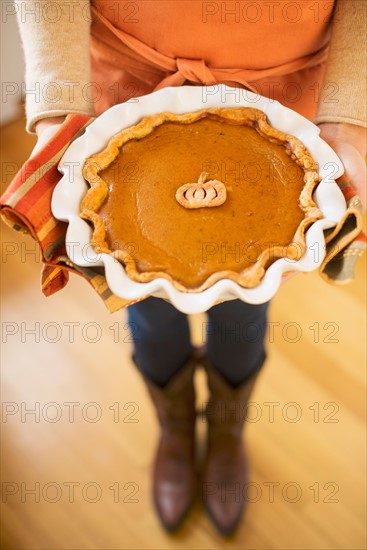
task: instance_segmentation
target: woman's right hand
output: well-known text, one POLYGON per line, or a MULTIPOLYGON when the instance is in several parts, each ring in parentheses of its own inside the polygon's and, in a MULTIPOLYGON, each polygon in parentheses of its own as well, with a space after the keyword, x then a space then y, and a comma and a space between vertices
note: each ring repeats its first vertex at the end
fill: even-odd
POLYGON ((55 125, 59 125, 63 123, 65 121, 66 117, 67 116, 60 116, 58 117, 53 117, 42 119, 36 122, 35 127, 35 131, 37 135, 38 139, 40 138, 44 131, 45 131, 49 128, 55 127, 55 125))
POLYGON ((36 122, 35 127, 35 131, 37 135, 37 142, 31 154, 31 158, 47 143, 58 130, 61 125, 65 120, 66 116, 60 116, 58 117, 53 117, 42 119, 36 122))

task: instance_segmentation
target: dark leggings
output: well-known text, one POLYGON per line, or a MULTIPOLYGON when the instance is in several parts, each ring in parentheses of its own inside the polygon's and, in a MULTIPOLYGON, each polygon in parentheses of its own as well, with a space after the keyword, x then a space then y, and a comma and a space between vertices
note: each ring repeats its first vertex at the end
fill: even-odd
MULTIPOLYGON (((232 300, 214 306, 207 312, 208 320, 202 328, 206 338, 206 352, 210 362, 233 387, 238 385, 261 367, 265 359, 264 339, 266 328, 268 303, 259 305, 251 305, 238 300, 232 300)), ((134 356, 139 369, 146 376, 160 386, 164 386, 170 379, 186 362, 192 351, 188 319, 186 315, 180 312, 169 303, 162 299, 152 297, 128 307, 128 320, 134 343, 134 356)))

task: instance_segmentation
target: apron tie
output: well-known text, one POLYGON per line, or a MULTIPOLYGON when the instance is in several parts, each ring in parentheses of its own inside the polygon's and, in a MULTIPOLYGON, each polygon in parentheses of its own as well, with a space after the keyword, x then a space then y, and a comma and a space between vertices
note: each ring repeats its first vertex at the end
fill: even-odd
POLYGON ((238 74, 234 77, 229 74, 231 73, 218 69, 210 69, 205 63, 203 59, 195 60, 197 59, 176 58, 176 71, 166 77, 155 87, 154 91, 170 86, 182 86, 187 80, 196 84, 211 85, 226 82, 240 84, 256 93, 256 89, 250 85, 248 81, 238 74))

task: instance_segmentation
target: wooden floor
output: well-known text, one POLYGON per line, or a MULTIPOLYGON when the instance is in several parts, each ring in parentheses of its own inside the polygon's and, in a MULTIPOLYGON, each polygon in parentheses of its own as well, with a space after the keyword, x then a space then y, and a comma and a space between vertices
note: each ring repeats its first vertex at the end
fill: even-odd
MULTIPOLYGON (((273 302, 271 310, 272 331, 267 338, 269 358, 253 397, 252 416, 246 427, 246 439, 251 465, 251 483, 244 498, 250 501, 245 518, 236 536, 227 541, 216 534, 198 502, 181 531, 170 536, 162 530, 151 505, 150 492, 150 472, 158 431, 151 404, 140 379, 129 358, 131 350, 125 312, 109 315, 98 297, 82 279, 73 276, 66 289, 47 299, 39 292, 40 266, 33 243, 1 224, 2 228, 2 465, 2 548, 7 549, 240 549, 366 549, 365 514, 365 340, 366 268, 364 260, 359 263, 356 281, 351 285, 337 288, 327 285, 315 274, 298 276, 285 284, 273 302)), ((2 160, 3 182, 10 178, 12 170, 27 157, 34 141, 23 133, 22 121, 3 130, 2 160)), ((201 342, 204 315, 191 318, 194 342, 201 342)), ((206 399, 204 379, 200 371, 197 378, 201 403, 206 399)), ((199 423, 199 434, 203 436, 205 424, 199 423)))

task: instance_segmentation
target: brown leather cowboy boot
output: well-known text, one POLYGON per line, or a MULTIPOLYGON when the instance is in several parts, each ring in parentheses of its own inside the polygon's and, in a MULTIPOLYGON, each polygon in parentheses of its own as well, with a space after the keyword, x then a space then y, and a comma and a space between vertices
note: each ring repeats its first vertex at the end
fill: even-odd
POLYGON ((226 381, 220 373, 210 366, 207 360, 206 367, 208 385, 210 396, 205 412, 208 430, 207 439, 207 452, 204 466, 203 485, 203 498, 207 512, 216 527, 222 535, 230 535, 236 530, 243 513, 246 495, 247 473, 246 459, 243 445, 242 432, 246 414, 247 403, 256 380, 257 374, 253 375, 238 387, 234 388, 226 381))
POLYGON ((186 363, 163 388, 143 376, 156 410, 161 429, 160 439, 155 459, 153 479, 153 497, 158 514, 165 529, 172 532, 179 527, 187 513, 194 499, 197 485, 195 458, 195 424, 196 416, 193 377, 196 363, 193 356, 186 363))

